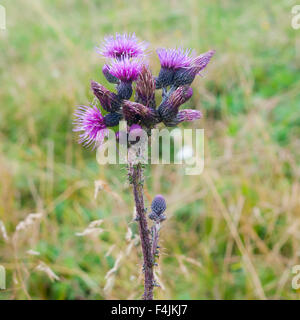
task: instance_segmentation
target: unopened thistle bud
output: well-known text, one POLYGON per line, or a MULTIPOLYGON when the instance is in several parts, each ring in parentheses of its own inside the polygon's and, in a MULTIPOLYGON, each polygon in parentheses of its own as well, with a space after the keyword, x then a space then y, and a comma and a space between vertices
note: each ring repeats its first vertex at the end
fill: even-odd
POLYGON ((143 65, 141 72, 136 82, 136 102, 140 103, 148 107, 155 108, 156 108, 155 95, 155 81, 150 70, 149 69, 146 65, 143 65))
POLYGON ((190 67, 178 69, 174 74, 173 85, 176 86, 190 85, 198 74, 202 70, 206 67, 215 52, 214 50, 211 50, 195 58, 192 63, 190 67))
POLYGON ((158 112, 163 122, 168 122, 174 119, 176 116, 178 112, 180 106, 191 98, 193 91, 191 87, 183 86, 178 88, 171 94, 171 95, 163 100, 161 104, 158 108, 158 112))
POLYGON ((102 85, 98 83, 95 81, 91 81, 91 88, 94 94, 98 99, 100 103, 104 110, 111 112, 117 111, 120 109, 121 105, 121 99, 114 93, 110 91, 102 85))
POLYGON ((166 209, 166 202, 163 196, 161 195, 156 195, 152 202, 151 207, 152 212, 149 214, 149 218, 152 220, 159 222, 160 222, 166 219, 166 215, 165 217, 164 212, 166 209))
POLYGON ((123 105, 123 112, 125 120, 129 122, 129 124, 131 124, 139 122, 149 128, 151 128, 151 127, 159 122, 159 118, 158 114, 156 110, 145 106, 139 103, 133 102, 128 100, 124 100, 123 105))
POLYGON ((120 82, 119 79, 112 75, 109 70, 110 70, 109 66, 106 64, 105 64, 102 69, 103 74, 108 82, 112 83, 117 84, 120 82))

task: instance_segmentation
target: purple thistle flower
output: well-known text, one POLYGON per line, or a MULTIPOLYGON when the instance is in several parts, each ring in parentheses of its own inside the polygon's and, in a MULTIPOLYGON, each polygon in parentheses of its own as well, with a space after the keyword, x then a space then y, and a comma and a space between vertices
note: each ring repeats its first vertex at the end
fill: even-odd
POLYGON ((189 67, 191 64, 193 60, 191 56, 191 51, 192 50, 188 49, 185 50, 181 48, 173 49, 159 48, 161 49, 157 49, 157 53, 161 64, 161 67, 174 70, 185 67, 189 67))
POLYGON ((180 86, 186 85, 190 85, 193 81, 196 75, 200 73, 200 71, 204 69, 207 65, 214 54, 215 53, 214 49, 209 51, 195 58, 192 63, 190 67, 182 68, 179 69, 175 72, 173 81, 173 85, 177 87, 180 86))
POLYGON ((181 48, 175 49, 168 49, 162 48, 157 50, 157 52, 161 65, 161 69, 158 77, 156 80, 156 88, 159 89, 163 87, 166 87, 172 84, 174 76, 175 71, 181 68, 186 68, 191 66, 193 59, 191 55, 191 50, 185 50, 181 48))
POLYGON ((142 70, 143 65, 141 61, 137 60, 133 60, 127 57, 123 57, 122 59, 116 60, 113 61, 110 67, 110 73, 121 81, 117 86, 118 94, 119 99, 130 99, 132 95, 133 90, 132 89, 132 82, 137 79, 142 70))
POLYGON ((191 87, 183 86, 182 86, 173 91, 169 97, 166 97, 158 108, 158 112, 163 122, 169 122, 175 118, 178 112, 180 106, 187 101, 192 97, 193 91, 191 87))
POLYGON ((121 59, 113 61, 110 66, 110 73, 117 78, 123 82, 127 82, 131 83, 131 82, 136 80, 141 72, 143 64, 138 60, 133 60, 125 56, 121 59))
POLYGON ((104 118, 99 109, 95 106, 90 107, 88 106, 79 106, 74 114, 75 116, 74 124, 75 126, 73 130, 75 132, 83 132, 79 136, 79 143, 81 143, 85 146, 90 146, 94 143, 93 150, 100 145, 108 134, 108 130, 105 124, 104 118))
POLYGON ((148 45, 144 42, 139 42, 134 33, 132 34, 125 34, 127 33, 122 34, 116 33, 115 37, 111 36, 105 37, 101 47, 98 51, 100 54, 108 58, 112 58, 119 59, 125 56, 130 57, 136 57, 143 56, 144 52, 148 45))

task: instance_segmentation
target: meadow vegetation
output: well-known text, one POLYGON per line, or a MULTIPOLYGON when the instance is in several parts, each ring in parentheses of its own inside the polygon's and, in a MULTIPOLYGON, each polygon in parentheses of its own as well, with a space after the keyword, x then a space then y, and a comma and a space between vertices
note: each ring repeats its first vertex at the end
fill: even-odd
MULTIPOLYGON (((94 153, 79 146, 72 131, 73 112, 76 105, 89 103, 94 99, 89 87, 90 79, 107 84, 101 72, 103 60, 94 50, 105 34, 120 32, 136 32, 138 37, 152 43, 150 48, 182 46, 194 48, 199 54, 214 48, 217 52, 203 75, 193 82, 194 96, 186 105, 203 111, 204 119, 184 127, 205 128, 205 170, 200 176, 187 176, 179 165, 154 165, 147 169, 146 192, 147 206, 156 194, 163 193, 168 204, 166 221, 161 232, 162 253, 156 272, 161 288, 155 290, 155 299, 298 299, 299 293, 291 287, 293 265, 300 264, 300 118, 299 114, 300 72, 300 49, 296 45, 300 32, 290 27, 292 1, 176 0, 127 1, 37 0, 2 0, 7 14, 7 30, 0 32, 0 262, 7 270, 7 289, 0 292, 0 299, 140 299, 143 290, 141 256, 136 223, 132 222, 134 211, 130 185, 126 184, 126 167, 113 165, 98 166, 94 153), (99 191, 95 198, 95 181, 99 191)), ((152 69, 159 73, 159 60, 152 57, 152 69)))

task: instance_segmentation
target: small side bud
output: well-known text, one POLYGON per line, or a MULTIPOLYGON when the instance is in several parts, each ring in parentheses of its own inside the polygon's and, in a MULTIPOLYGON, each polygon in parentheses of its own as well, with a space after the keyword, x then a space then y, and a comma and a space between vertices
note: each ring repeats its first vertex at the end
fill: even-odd
POLYGON ((125 120, 131 124, 135 123, 140 122, 148 128, 152 128, 151 127, 159 122, 159 116, 156 110, 145 106, 139 103, 134 102, 127 100, 126 99, 123 103, 123 112, 125 120))
POLYGON ((169 97, 166 97, 158 108, 158 112, 161 118, 164 123, 169 123, 173 121, 175 119, 181 105, 190 99, 193 93, 193 91, 191 87, 186 86, 182 86, 173 91, 169 97))
POLYGON ((152 202, 151 207, 152 212, 149 214, 149 218, 157 222, 161 222, 166 219, 166 215, 165 217, 164 212, 166 209, 166 203, 165 198, 161 195, 156 195, 152 202))
POLYGON ((108 82, 112 83, 117 84, 120 82, 118 78, 112 75, 109 71, 110 68, 109 67, 107 64, 105 64, 102 69, 103 74, 108 82))
POLYGON ((104 110, 111 112, 117 111, 120 109, 121 105, 121 101, 116 94, 110 91, 102 85, 99 83, 95 81, 91 81, 91 88, 94 94, 98 99, 100 103, 104 110))
POLYGON ((150 70, 149 69, 146 65, 143 65, 142 70, 136 82, 136 102, 140 103, 144 105, 152 108, 156 108, 155 95, 155 81, 150 70))
POLYGON ((190 67, 186 68, 181 68, 176 71, 174 75, 173 84, 175 86, 177 86, 190 85, 198 74, 206 67, 215 53, 214 49, 209 51, 195 58, 192 63, 190 67))

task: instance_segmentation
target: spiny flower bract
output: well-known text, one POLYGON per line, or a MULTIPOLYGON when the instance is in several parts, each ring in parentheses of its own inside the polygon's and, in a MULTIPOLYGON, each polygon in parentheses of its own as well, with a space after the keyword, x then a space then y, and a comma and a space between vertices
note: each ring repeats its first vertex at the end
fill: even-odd
POLYGON ((191 87, 186 86, 182 86, 182 87, 177 88, 170 96, 164 99, 158 108, 158 112, 164 123, 168 122, 169 123, 175 118, 178 112, 180 106, 190 99, 192 97, 193 91, 191 87))
POLYGON ((112 83, 117 84, 119 83, 119 79, 113 76, 110 72, 110 67, 106 64, 105 63, 102 69, 103 74, 108 82, 112 83))
POLYGON ((206 67, 215 53, 215 50, 211 50, 198 56, 194 59, 192 65, 197 69, 197 73, 198 73, 206 67))
POLYGON ((91 88, 95 96, 99 101, 104 110, 108 111, 109 112, 117 111, 120 109, 121 105, 121 101, 118 96, 114 93, 110 91, 98 82, 92 80, 91 83, 91 88))

